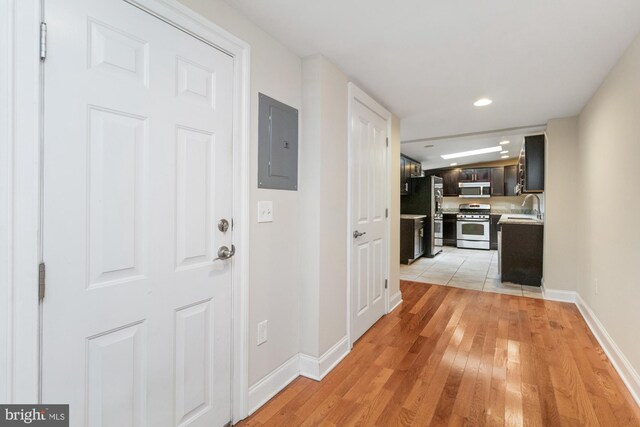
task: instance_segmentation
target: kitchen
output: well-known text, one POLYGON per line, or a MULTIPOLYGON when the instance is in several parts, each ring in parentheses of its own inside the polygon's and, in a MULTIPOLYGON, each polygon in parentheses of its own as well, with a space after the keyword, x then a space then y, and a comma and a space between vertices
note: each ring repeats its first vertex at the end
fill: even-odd
POLYGON ((401 168, 400 276, 404 280, 450 286, 482 291, 541 298, 544 216, 544 186, 545 134, 537 132, 529 134, 505 136, 494 135, 444 139, 425 145, 423 141, 412 141, 402 147, 401 168), (457 146, 464 146, 464 151, 450 153, 457 146), (438 150, 429 158, 422 153, 438 150), (449 154, 436 155, 445 151, 449 154))

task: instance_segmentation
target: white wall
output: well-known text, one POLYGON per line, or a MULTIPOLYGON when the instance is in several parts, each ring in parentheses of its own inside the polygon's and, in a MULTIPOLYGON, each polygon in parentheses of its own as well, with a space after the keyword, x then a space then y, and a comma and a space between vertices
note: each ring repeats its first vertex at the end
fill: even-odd
POLYGON ((638 266, 640 258, 640 230, 638 223, 640 208, 640 197, 635 193, 639 176, 638 163, 640 151, 640 37, 637 37, 613 69, 579 116, 579 163, 580 175, 576 179, 582 183, 579 196, 581 200, 578 244, 582 247, 577 288, 580 295, 590 307, 634 368, 637 374, 640 370, 640 338, 637 327, 640 323, 640 282, 638 278, 638 266), (594 280, 598 279, 597 290, 594 280))
POLYGON ((578 220, 583 211, 578 207, 580 200, 579 193, 580 187, 578 157, 578 117, 571 117, 552 120, 548 122, 546 132, 545 163, 545 201, 546 207, 544 237, 544 256, 543 267, 544 285, 546 290, 560 290, 577 291, 578 261, 578 220))
POLYGON ((301 352, 310 356, 319 357, 339 341, 346 336, 347 258, 347 159, 348 155, 347 134, 348 125, 347 106, 347 75, 319 54, 303 59, 303 107, 302 111, 303 125, 301 149, 301 176, 300 189, 302 193, 302 215, 299 237, 302 242, 301 263, 303 274, 301 279, 302 293, 302 315, 301 352))
POLYGON ((249 321, 249 386, 253 384, 299 352, 300 286, 301 271, 299 266, 300 244, 301 192, 257 189, 258 93, 263 93, 297 109, 301 108, 301 59, 221 0, 179 0, 184 4, 251 45, 251 166, 251 187, 250 204, 251 224, 250 232, 249 321), (257 224, 257 204, 259 200, 273 200, 274 222, 257 224), (268 320, 268 341, 260 346, 256 345, 257 324, 263 320, 268 320))

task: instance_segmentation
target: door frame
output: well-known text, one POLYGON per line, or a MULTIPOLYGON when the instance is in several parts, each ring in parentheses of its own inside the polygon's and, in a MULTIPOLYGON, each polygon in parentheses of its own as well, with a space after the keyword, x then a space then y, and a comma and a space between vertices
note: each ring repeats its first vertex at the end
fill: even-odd
MULTIPOLYGON (((0 362, 0 373, 0 401, 10 403, 34 403, 40 401, 41 389, 40 340, 41 306, 38 299, 38 265, 42 260, 42 207, 41 198, 43 187, 42 163, 43 129, 42 123, 43 101, 43 66, 39 58, 40 23, 43 15, 42 0, 1 0, 0 5, 0 58, 7 59, 0 70, 0 169, 5 171, 0 177, 0 240, 7 243, 0 248, 0 311, 8 314, 0 317, 0 362)), ((227 53, 234 59, 233 130, 233 196, 234 242, 240 249, 235 257, 232 278, 231 385, 232 423, 247 417, 248 381, 248 287, 249 269, 250 137, 250 45, 175 0, 120 0, 146 11, 165 22, 227 53)))
POLYGON ((353 232, 352 221, 352 184, 351 180, 352 168, 352 125, 353 103, 359 102, 386 120, 386 129, 389 142, 386 147, 386 182, 388 186, 386 198, 387 212, 385 230, 385 247, 384 251, 386 268, 385 274, 387 282, 387 286, 384 291, 384 315, 390 312, 388 287, 390 271, 390 240, 391 236, 390 221, 391 192, 390 184, 391 180, 390 171, 391 145, 390 141, 392 125, 392 116, 390 112, 360 88, 354 82, 348 82, 348 108, 347 131, 348 137, 347 206, 347 234, 346 238, 347 250, 347 304, 346 317, 348 346, 349 350, 353 347, 351 317, 351 299, 352 281, 351 277, 352 263, 352 241, 351 236, 353 232))

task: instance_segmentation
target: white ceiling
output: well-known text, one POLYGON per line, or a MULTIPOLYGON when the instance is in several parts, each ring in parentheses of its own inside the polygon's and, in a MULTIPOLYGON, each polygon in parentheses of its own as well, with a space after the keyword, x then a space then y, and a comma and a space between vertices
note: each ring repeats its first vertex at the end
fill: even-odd
POLYGON ((515 161, 518 157, 525 135, 538 134, 544 131, 544 126, 493 133, 475 134, 450 138, 441 138, 404 143, 402 145, 402 153, 420 161, 426 170, 448 167, 454 162, 459 166, 475 163, 511 160, 515 161), (490 153, 448 160, 442 159, 441 155, 499 146, 501 141, 509 141, 509 143, 502 145, 503 151, 509 151, 505 155, 500 152, 490 153), (503 155, 510 156, 506 159, 502 159, 503 155))
POLYGON ((640 29, 640 0, 401 0, 225 0, 302 57, 319 52, 342 68, 352 79, 402 119, 402 140, 409 140, 542 124, 552 118, 577 115, 640 29), (471 104, 480 97, 491 97, 495 103, 481 110, 471 104))

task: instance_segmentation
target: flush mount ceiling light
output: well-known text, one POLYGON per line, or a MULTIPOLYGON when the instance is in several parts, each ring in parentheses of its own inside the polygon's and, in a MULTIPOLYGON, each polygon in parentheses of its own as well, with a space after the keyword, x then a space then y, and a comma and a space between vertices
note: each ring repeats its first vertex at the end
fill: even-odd
POLYGON ((494 146, 496 147, 491 147, 480 149, 462 152, 449 154, 441 155, 441 158, 445 159, 445 160, 457 158, 477 155, 498 152, 502 150, 502 146, 494 146))
POLYGON ((504 140, 500 142, 501 145, 505 145, 510 143, 510 141, 508 140, 504 140))
POLYGON ((457 164, 455 161, 454 163, 450 163, 450 166, 456 166, 457 164))
POLYGON ((424 148, 431 148, 435 146, 431 144, 432 145, 425 145, 424 148))
POLYGON ((482 98, 475 101, 473 105, 477 107, 482 107, 490 105, 493 101, 490 99, 486 98, 482 98))
POLYGON ((504 155, 500 157, 503 159, 509 158, 509 156, 508 155, 504 155))

